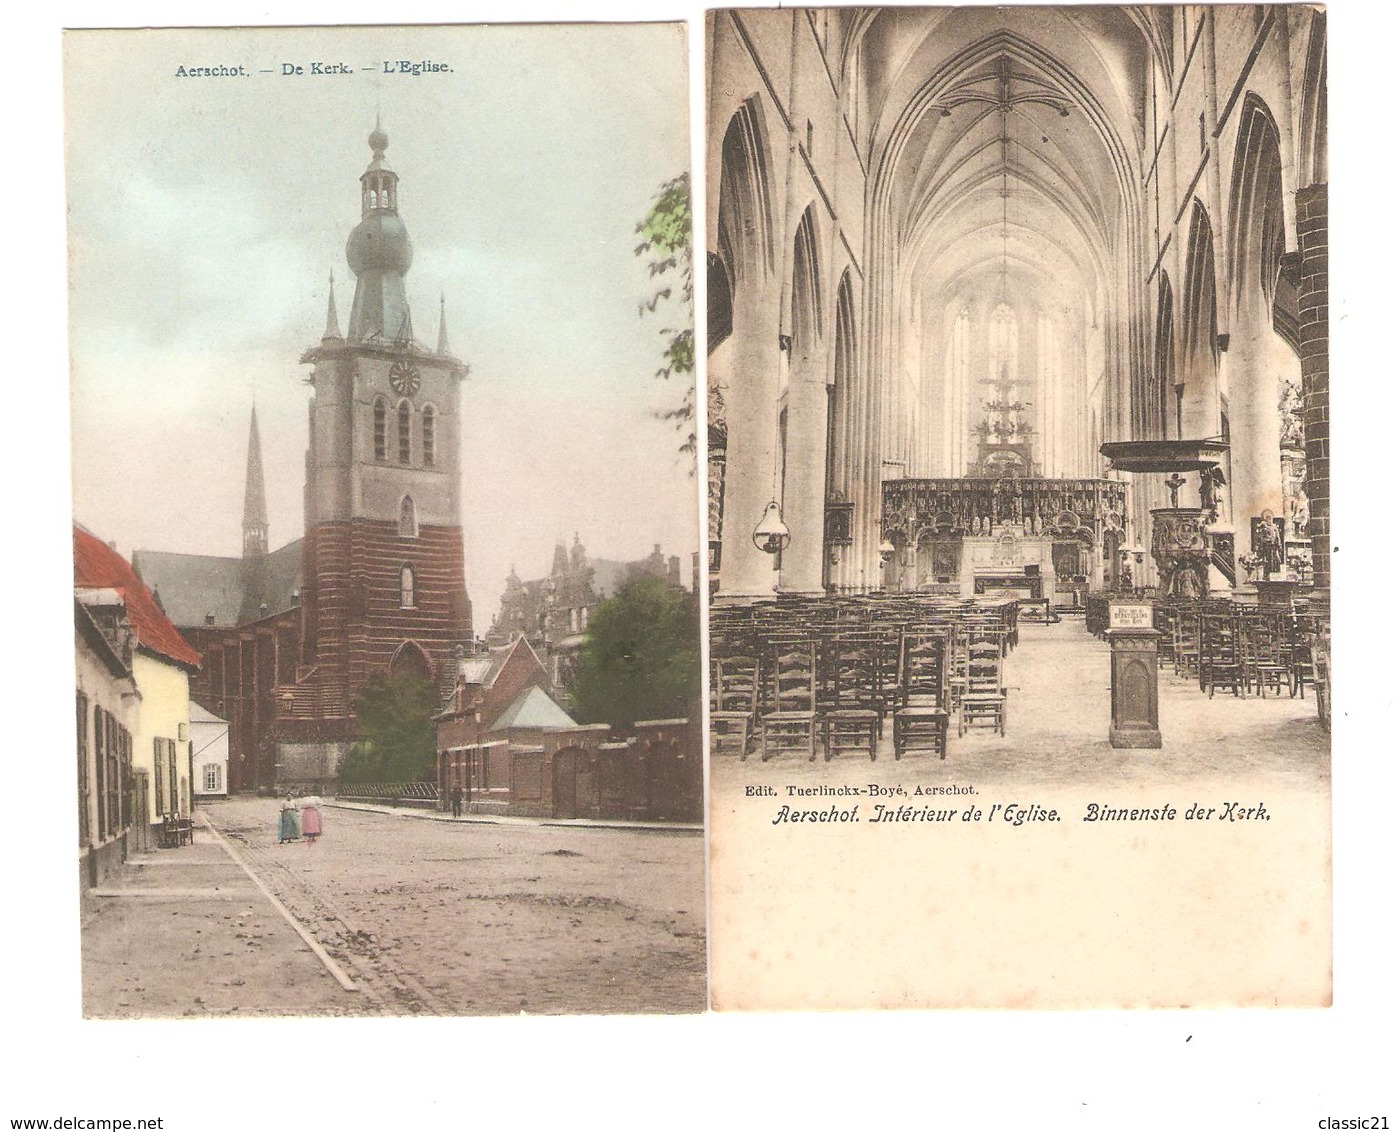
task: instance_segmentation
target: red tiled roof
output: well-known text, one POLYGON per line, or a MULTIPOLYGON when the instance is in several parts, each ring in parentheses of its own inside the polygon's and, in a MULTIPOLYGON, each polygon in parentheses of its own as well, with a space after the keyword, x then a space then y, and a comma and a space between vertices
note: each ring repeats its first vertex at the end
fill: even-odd
POLYGON ((157 605, 151 592, 137 576, 129 563, 113 549, 89 532, 75 526, 73 530, 74 570, 74 586, 89 588, 107 588, 119 591, 125 602, 127 617, 138 645, 187 667, 198 667, 201 659, 157 605))

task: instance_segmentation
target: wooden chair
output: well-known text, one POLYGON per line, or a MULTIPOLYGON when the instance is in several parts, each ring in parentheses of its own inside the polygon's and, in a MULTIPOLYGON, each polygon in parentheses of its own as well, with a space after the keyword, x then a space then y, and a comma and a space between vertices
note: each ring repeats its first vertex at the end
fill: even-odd
POLYGON ((835 755, 851 751, 866 752, 872 761, 876 759, 878 742, 883 729, 884 707, 881 694, 883 665, 883 640, 878 634, 850 633, 835 636, 828 645, 827 662, 830 673, 826 700, 821 705, 822 731, 827 762, 835 755))
POLYGON ((1200 618, 1199 673, 1200 690, 1208 690, 1211 699, 1216 688, 1229 687, 1235 696, 1239 696, 1244 670, 1239 651, 1239 630, 1234 615, 1225 613, 1203 613, 1200 618))
POLYGON ((945 759, 949 724, 948 695, 948 670, 949 636, 945 631, 907 632, 902 639, 900 651, 900 703, 893 716, 894 756, 898 761, 907 751, 935 751, 940 759, 945 759))
POLYGON ((1290 683, 1290 665, 1285 655, 1286 649, 1283 625, 1276 616, 1263 613, 1249 616, 1242 625, 1242 638, 1245 687, 1264 697, 1269 686, 1280 698, 1284 683, 1290 683))
POLYGON ((1286 627, 1288 642, 1288 661, 1290 669, 1290 695, 1305 698, 1305 685, 1309 681, 1315 684, 1312 644, 1315 625, 1310 618, 1290 617, 1286 627))
POLYGON ((1175 658, 1174 654, 1176 610, 1165 606, 1157 605, 1154 611, 1154 626, 1160 634, 1158 641, 1158 668, 1175 667, 1175 658))
POLYGON ((1200 613, 1195 609, 1181 608, 1176 611, 1173 626, 1173 640, 1172 653, 1175 671, 1178 676, 1198 676, 1200 656, 1200 613))
POLYGON ((991 726, 1004 736, 1006 724, 1006 690, 1002 683, 1002 660, 999 643, 993 638, 973 639, 968 646, 967 677, 966 691, 962 694, 958 712, 959 737, 972 726, 991 726))
POLYGON ((711 666, 710 717, 711 752, 716 755, 735 754, 742 760, 747 756, 757 714, 759 685, 758 662, 755 656, 729 656, 713 658, 711 666))
POLYGON ((775 644, 772 649, 769 687, 764 696, 764 709, 759 718, 760 756, 764 762, 778 754, 803 752, 814 762, 818 721, 816 691, 816 642, 809 641, 775 644))

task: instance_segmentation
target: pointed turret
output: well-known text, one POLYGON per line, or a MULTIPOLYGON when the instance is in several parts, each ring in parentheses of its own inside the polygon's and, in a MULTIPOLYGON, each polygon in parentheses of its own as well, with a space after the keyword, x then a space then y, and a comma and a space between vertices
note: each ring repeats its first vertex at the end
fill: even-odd
POLYGON ((263 466, 256 408, 255 404, 252 411, 248 448, 243 525, 243 559, 261 558, 266 555, 268 547, 268 520, 263 466))
POLYGON ((450 353, 448 339, 445 311, 445 291, 440 298, 440 312, 439 329, 436 352, 440 356, 445 356, 450 353))
POLYGON ((332 272, 329 277, 329 295, 326 325, 323 335, 322 343, 330 343, 342 341, 342 337, 340 333, 334 286, 334 277, 332 272))

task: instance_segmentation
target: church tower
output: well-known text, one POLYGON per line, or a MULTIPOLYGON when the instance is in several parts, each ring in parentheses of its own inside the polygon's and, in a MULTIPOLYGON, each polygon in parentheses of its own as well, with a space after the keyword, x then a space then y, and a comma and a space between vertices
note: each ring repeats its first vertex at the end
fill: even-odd
POLYGON ((304 666, 314 666, 318 693, 313 710, 325 722, 348 718, 360 684, 375 673, 417 671, 442 686, 450 679, 453 649, 471 639, 471 609, 465 586, 460 497, 460 387, 468 368, 446 349, 445 307, 436 350, 415 339, 405 282, 414 252, 400 212, 399 177, 384 160, 389 137, 377 123, 369 138, 372 157, 360 180, 361 220, 349 236, 345 256, 356 281, 348 325, 342 337, 332 284, 324 334, 300 359, 312 366, 306 465, 301 654, 304 666))

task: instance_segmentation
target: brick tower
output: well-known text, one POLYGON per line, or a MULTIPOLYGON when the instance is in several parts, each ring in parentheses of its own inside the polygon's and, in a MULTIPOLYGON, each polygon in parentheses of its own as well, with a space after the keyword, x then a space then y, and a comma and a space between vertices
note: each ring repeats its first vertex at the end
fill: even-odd
POLYGON ((369 141, 373 156, 361 179, 361 220, 348 239, 345 255, 357 281, 347 331, 341 336, 332 283, 324 335, 300 360, 312 367, 305 491, 305 536, 302 555, 301 669, 290 695, 283 693, 278 731, 283 740, 345 740, 353 737, 352 702, 362 682, 373 674, 411 669, 448 689, 454 648, 471 639, 471 609, 465 585, 460 499, 460 386, 468 368, 448 351, 444 302, 436 349, 415 340, 404 280, 412 261, 412 245, 399 212, 399 178, 385 163, 388 136, 377 123, 369 141))

